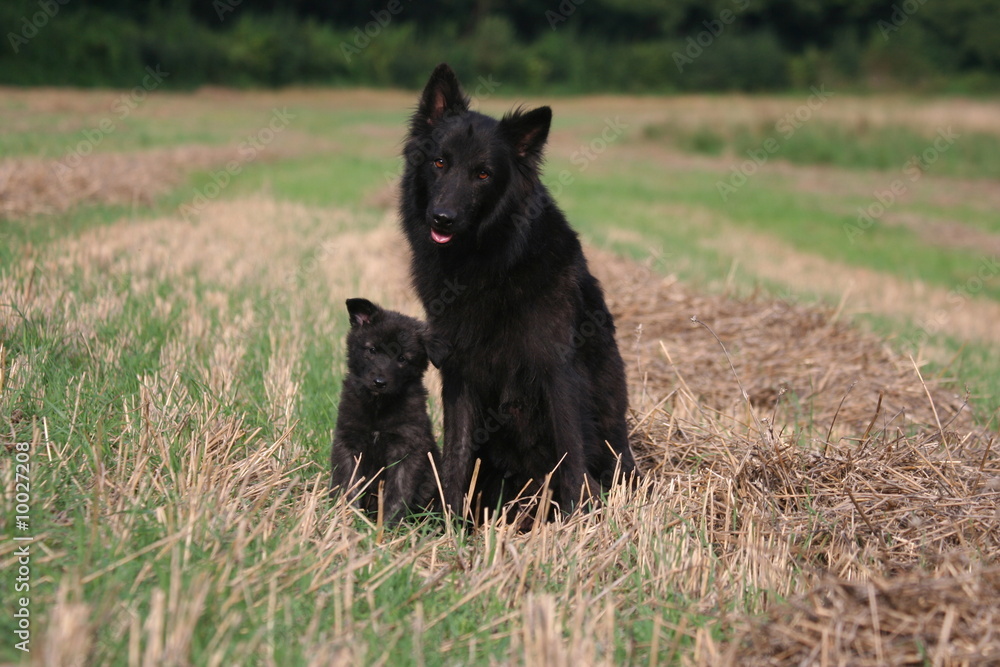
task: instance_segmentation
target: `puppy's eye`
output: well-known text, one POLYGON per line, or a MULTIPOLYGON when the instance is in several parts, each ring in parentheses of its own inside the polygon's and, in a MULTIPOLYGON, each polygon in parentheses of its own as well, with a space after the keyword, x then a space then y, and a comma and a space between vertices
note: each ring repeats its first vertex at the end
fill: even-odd
POLYGON ((407 358, 403 355, 399 355, 397 359, 398 363, 402 364, 403 365, 407 364, 408 362, 407 358))
POLYGON ((373 356, 375 355, 377 351, 376 347, 372 346, 368 346, 366 350, 368 354, 373 356))
POLYGON ((485 180, 490 179, 491 173, 484 169, 477 172, 476 177, 479 180, 485 180))
POLYGON ((446 164, 444 159, 442 158, 438 158, 434 160, 433 160, 432 164, 438 169, 442 169, 444 168, 446 164))

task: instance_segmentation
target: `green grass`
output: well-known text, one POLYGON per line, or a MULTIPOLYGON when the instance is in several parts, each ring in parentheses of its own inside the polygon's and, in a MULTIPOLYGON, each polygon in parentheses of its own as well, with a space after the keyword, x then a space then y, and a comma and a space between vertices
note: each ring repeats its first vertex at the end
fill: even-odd
POLYGON ((813 119, 795 128, 780 121, 737 125, 723 129, 702 125, 690 129, 673 122, 649 124, 642 129, 644 139, 667 143, 688 152, 719 156, 725 150, 742 159, 750 151, 758 152, 768 139, 780 142, 780 158, 796 164, 827 165, 850 169, 881 170, 888 171, 902 169, 912 158, 918 158, 924 170, 935 174, 967 178, 1000 178, 1000 136, 983 132, 948 132, 948 125, 923 133, 901 126, 879 127, 862 123, 848 127, 841 123, 813 119))
MULTIPOLYGON (((303 107, 292 130, 335 144, 337 149, 250 164, 219 197, 233 202, 265 192, 282 201, 349 212, 345 223, 313 218, 266 221, 274 235, 301 239, 270 259, 295 280, 277 284, 260 274, 238 280, 199 269, 180 275, 87 272, 86 262, 58 274, 61 246, 127 217, 139 223, 170 217, 210 180, 211 171, 191 173, 185 183, 146 208, 86 205, 68 213, 25 220, 0 220, 0 278, 30 257, 38 258, 33 280, 56 279, 55 303, 73 296, 86 306, 106 298, 122 305, 89 331, 78 331, 76 318, 40 306, 0 331, 5 384, 0 387, 0 444, 32 441, 32 528, 39 538, 32 565, 33 647, 40 647, 44 624, 67 603, 84 604, 93 643, 84 650, 94 664, 126 664, 133 647, 152 652, 170 629, 190 631, 180 664, 305 664, 319 653, 354 664, 492 664, 538 657, 546 640, 616 664, 668 663, 695 655, 694 632, 715 643, 734 638, 730 617, 753 617, 794 589, 765 586, 740 567, 749 558, 719 536, 705 505, 751 493, 740 478, 675 507, 670 498, 614 506, 607 519, 525 536, 499 526, 475 535, 448 531, 428 520, 381 533, 324 496, 325 476, 344 363, 342 302, 331 303, 327 274, 303 269, 322 254, 313 241, 375 226, 386 212, 366 202, 398 168, 398 140, 373 139, 365 130, 399 136, 406 113, 388 108, 369 113, 303 107), (288 359, 298 398, 289 421, 276 408, 271 365, 288 359), (160 376, 165 358, 176 358, 177 378, 160 376), (231 389, 220 389, 212 373, 231 371, 231 389), (242 329, 235 325, 244 308, 253 315, 242 329)), ((966 281, 977 253, 934 244, 903 227, 875 226, 856 244, 849 244, 842 228, 865 198, 798 192, 776 174, 759 173, 725 203, 715 187, 729 167, 663 167, 653 156, 621 161, 613 147, 582 174, 564 155, 549 158, 549 182, 564 168, 576 177, 557 199, 586 238, 642 259, 658 248, 654 271, 679 274, 703 289, 715 289, 731 272, 733 258, 703 242, 734 227, 843 264, 950 290, 966 281), (640 235, 636 241, 619 239, 613 227, 640 235)), ((244 112, 235 119, 213 109, 196 118, 134 119, 136 129, 110 135, 101 150, 127 150, 186 142, 229 144, 252 130, 261 114, 244 112)), ((933 366, 931 372, 955 376, 956 390, 970 384, 976 401, 989 408, 1000 403, 1000 356, 995 345, 965 341, 941 331, 927 342, 956 356, 952 367, 933 366)), ((971 205, 947 207, 919 194, 894 211, 961 221, 983 231, 1000 231, 998 217, 971 205)), ((861 145, 828 158, 843 167, 878 167, 878 155, 909 151, 915 140, 902 132, 879 146, 861 145)), ((76 130, 47 136, 37 127, 17 136, 0 135, 3 154, 49 154, 76 135, 76 130)), ((916 323, 876 315, 859 319, 901 349, 920 332, 916 323)), ((793 299, 816 299, 808 285, 777 284, 737 272, 739 295, 758 289, 793 299)), ((688 150, 717 155, 736 145, 705 130, 691 137, 688 150)), ((708 456, 691 462, 685 478, 722 478, 708 456)), ((812 576, 813 562, 795 555, 789 581, 812 576)), ((958 152, 954 156, 989 172, 992 156, 958 152)), ((1000 277, 983 285, 982 298, 1000 301, 1000 277)), ((795 405, 796 424, 811 424, 813 405, 795 405)), ((0 661, 21 660, 9 640, 0 645, 0 661)), ((750 520, 736 512, 725 514, 735 534, 750 520)), ((6 522, 0 564, 13 563, 6 522)), ((576 119, 570 124, 584 142, 593 126, 576 119)), ((826 155, 819 145, 799 154, 806 163, 826 155)), ((13 618, 0 615, 0 635, 12 637, 13 618)), ((239 260, 239 250, 220 244, 217 250, 239 260)), ((797 535, 802 551, 814 548, 808 536, 797 535)), ((900 163, 886 158, 888 180, 900 163)), ((958 176, 972 167, 944 166, 958 176)), ((10 496, 3 496, 2 510, 10 516, 10 496)))
MULTIPOLYGON (((188 126, 184 124, 129 116, 123 117, 109 108, 106 113, 92 113, 73 118, 73 123, 66 123, 66 114, 45 114, 33 115, 23 123, 26 127, 20 131, 0 131, 0 154, 7 156, 43 156, 59 160, 78 153, 82 154, 151 149, 187 144, 221 145, 231 140, 233 126, 251 128, 257 120, 254 114, 237 110, 225 121, 221 118, 203 125, 188 126)), ((14 115, 8 111, 0 116, 14 115)))
POLYGON ((278 198, 318 206, 342 206, 359 209, 359 196, 389 185, 385 178, 385 173, 394 173, 394 163, 391 159, 366 157, 352 153, 345 155, 332 166, 329 154, 297 158, 276 163, 263 163, 251 166, 245 176, 233 185, 233 194, 247 194, 259 191, 265 187, 278 198))

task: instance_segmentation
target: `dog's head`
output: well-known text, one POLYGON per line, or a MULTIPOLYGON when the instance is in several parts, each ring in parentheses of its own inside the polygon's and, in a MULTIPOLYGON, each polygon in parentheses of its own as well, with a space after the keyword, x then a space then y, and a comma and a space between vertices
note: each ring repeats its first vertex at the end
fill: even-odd
POLYGON ((352 380, 358 387, 375 395, 393 395, 402 391, 414 381, 419 381, 427 368, 429 358, 438 366, 450 350, 448 346, 430 335, 424 323, 395 311, 387 311, 368 300, 360 298, 353 298, 346 301, 351 327, 347 339, 349 372, 352 380))
POLYGON ((424 235, 439 247, 480 246, 488 242, 491 234, 508 233, 519 224, 517 216, 525 217, 524 206, 527 198, 542 190, 538 175, 552 116, 550 107, 542 107, 528 111, 518 109, 507 114, 500 120, 469 110, 469 102, 451 68, 442 63, 433 72, 411 120, 410 132, 405 151, 408 168, 404 186, 423 217, 411 216, 408 225, 423 225, 423 229, 409 231, 424 235))

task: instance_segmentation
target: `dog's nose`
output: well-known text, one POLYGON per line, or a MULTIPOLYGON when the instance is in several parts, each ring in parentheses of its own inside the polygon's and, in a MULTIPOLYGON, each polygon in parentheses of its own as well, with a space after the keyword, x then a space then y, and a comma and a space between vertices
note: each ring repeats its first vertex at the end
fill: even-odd
POLYGON ((433 211, 432 218, 439 229, 447 229, 451 227, 455 218, 455 214, 453 211, 446 209, 437 209, 433 211))
POLYGON ((373 382, 374 386, 379 389, 382 389, 386 387, 387 383, 385 379, 381 377, 376 377, 373 382))

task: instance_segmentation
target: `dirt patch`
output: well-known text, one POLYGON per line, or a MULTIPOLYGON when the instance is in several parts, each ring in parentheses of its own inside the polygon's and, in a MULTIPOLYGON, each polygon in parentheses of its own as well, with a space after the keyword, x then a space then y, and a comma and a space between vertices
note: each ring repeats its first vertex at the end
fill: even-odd
POLYGON ((95 152, 84 155, 72 152, 55 159, 20 157, 0 160, 0 218, 15 219, 41 214, 61 213, 81 204, 149 205, 159 196, 181 183, 192 172, 209 169, 218 169, 235 162, 241 169, 253 161, 274 161, 304 154, 336 150, 336 143, 294 130, 288 130, 275 135, 272 144, 248 154, 246 142, 220 146, 194 144, 165 148, 123 152, 95 152))
MULTIPOLYGON (((617 116, 631 124, 634 131, 647 125, 667 122, 692 130, 705 126, 719 128, 741 126, 773 128, 777 121, 795 113, 798 108, 806 104, 811 93, 798 96, 734 95, 631 96, 532 97, 526 100, 488 99, 480 105, 484 112, 495 114, 504 112, 513 104, 522 102, 528 106, 547 104, 554 107, 557 127, 569 119, 587 118, 599 132, 604 118, 617 116)), ((944 99, 922 99, 901 95, 881 95, 876 98, 848 96, 829 90, 832 94, 812 116, 851 128, 878 128, 890 126, 903 126, 933 136, 938 129, 951 126, 961 132, 980 132, 1000 135, 1000 102, 954 98, 944 99)))
MULTIPOLYGON (((943 176, 935 176, 930 168, 918 181, 912 181, 902 170, 908 156, 901 156, 898 169, 883 171, 851 171, 819 165, 802 165, 790 163, 779 158, 761 167, 761 173, 778 175, 795 191, 806 192, 834 201, 843 197, 859 197, 866 200, 864 207, 877 202, 877 194, 889 191, 897 180, 901 182, 906 190, 897 198, 900 203, 920 203, 944 208, 955 207, 968 207, 979 211, 993 213, 1000 205, 1000 190, 992 179, 965 179, 943 176)), ((844 214, 853 218, 857 216, 857 208, 844 208, 844 214)), ((728 167, 738 164, 740 160, 729 158, 728 167)))
POLYGON ((951 220, 940 220, 908 213, 893 214, 888 212, 880 221, 886 225, 904 227, 914 231, 925 241, 932 245, 950 247, 973 251, 991 256, 1000 256, 1000 234, 993 233, 951 220))
MULTIPOLYGON (((617 114, 640 123, 670 120, 695 126, 740 124, 756 126, 785 116, 807 101, 808 96, 724 95, 645 96, 601 95, 554 97, 550 95, 522 97, 505 95, 501 84, 493 94, 474 101, 473 108, 492 114, 501 114, 520 103, 528 106, 555 105, 557 122, 564 118, 591 117, 617 114)), ((823 105, 820 113, 825 120, 855 126, 901 125, 927 131, 950 125, 964 130, 1000 134, 1000 103, 994 101, 953 98, 930 99, 899 95, 881 95, 876 98, 843 95, 835 93, 823 105)), ((279 91, 234 89, 206 86, 192 93, 157 91, 153 97, 160 102, 203 107, 207 104, 223 103, 264 109, 279 105, 303 105, 320 107, 399 111, 413 109, 420 91, 363 89, 286 88, 279 91)), ((9 106, 19 106, 43 113, 101 113, 126 91, 97 91, 56 88, 0 88, 0 94, 9 106)), ((468 79, 469 93, 475 90, 474 80, 468 79)))
POLYGON ((984 256, 980 263, 968 266, 969 285, 957 285, 951 290, 927 285, 920 281, 906 281, 884 273, 862 267, 851 267, 816 255, 801 253, 779 241, 731 227, 703 242, 706 246, 719 250, 737 259, 742 267, 755 276, 800 290, 804 286, 821 295, 843 302, 844 311, 851 314, 871 313, 909 319, 928 334, 947 333, 959 339, 987 343, 995 341, 995 322, 1000 321, 1000 304, 990 299, 976 296, 976 285, 982 288, 983 269, 986 279, 1000 280, 991 267, 990 257, 984 256))
MULTIPOLYGON (((155 114, 172 117, 179 113, 204 113, 208 109, 227 104, 230 108, 268 110, 276 106, 297 105, 332 108, 400 110, 410 108, 416 103, 417 93, 364 89, 286 88, 279 91, 267 90, 245 90, 206 86, 193 92, 157 91, 150 93, 143 103, 144 108, 155 114)), ((40 113, 105 114, 111 106, 124 95, 130 94, 130 90, 85 90, 65 88, 28 88, 0 87, 0 95, 6 108, 40 113)))
POLYGON ((104 90, 36 87, 38 88, 0 87, 0 94, 3 100, 3 108, 15 110, 19 113, 26 111, 45 114, 52 113, 68 113, 74 115, 98 113, 104 112, 123 93, 104 90))
POLYGON ((156 196, 165 192, 178 183, 190 172, 224 163, 236 155, 231 147, 182 146, 174 148, 137 152, 92 154, 79 160, 48 160, 32 158, 16 158, 0 161, 0 217, 13 219, 39 214, 62 213, 82 203, 125 204, 150 204, 156 196))

